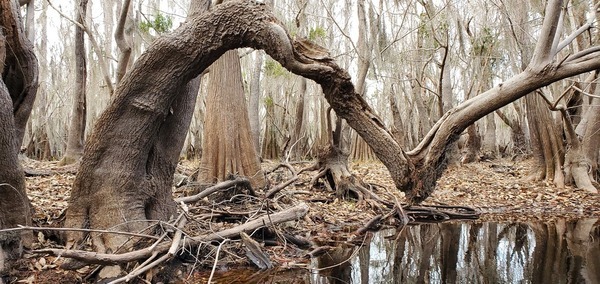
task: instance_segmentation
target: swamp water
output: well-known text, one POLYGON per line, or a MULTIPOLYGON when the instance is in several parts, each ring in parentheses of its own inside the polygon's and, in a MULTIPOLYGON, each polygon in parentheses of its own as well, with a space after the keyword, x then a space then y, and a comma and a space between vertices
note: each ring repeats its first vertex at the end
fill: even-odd
POLYGON ((231 271, 214 278, 215 283, 310 283, 314 284, 337 283, 600 283, 600 223, 598 218, 569 221, 560 219, 551 221, 522 223, 478 223, 474 222, 427 224, 409 226, 400 231, 384 230, 373 234, 357 247, 339 247, 311 262, 313 270, 257 271, 231 271))

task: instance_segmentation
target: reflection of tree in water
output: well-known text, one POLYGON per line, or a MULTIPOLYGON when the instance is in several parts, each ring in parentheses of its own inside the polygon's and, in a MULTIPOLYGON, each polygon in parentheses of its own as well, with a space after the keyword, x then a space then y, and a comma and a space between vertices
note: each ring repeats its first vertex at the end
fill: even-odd
MULTIPOLYGON (((600 229, 597 218, 574 221, 558 220, 553 222, 521 223, 453 223, 429 224, 407 227, 397 236, 387 231, 377 233, 370 242, 361 248, 352 261, 347 261, 334 271, 330 270, 328 281, 318 283, 508 283, 530 282, 535 283, 600 283, 600 229)), ((331 265, 337 261, 342 261, 353 254, 345 249, 339 253, 329 254, 327 261, 321 261, 318 265, 331 265)))

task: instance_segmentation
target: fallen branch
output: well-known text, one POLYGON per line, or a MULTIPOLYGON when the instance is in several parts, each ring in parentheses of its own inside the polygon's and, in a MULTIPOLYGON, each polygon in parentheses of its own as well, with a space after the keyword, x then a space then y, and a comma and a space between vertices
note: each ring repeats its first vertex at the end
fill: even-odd
POLYGON ((158 237, 151 235, 136 233, 120 231, 101 230, 97 229, 72 228, 45 227, 23 226, 19 225, 19 226, 15 228, 3 229, 0 230, 0 233, 15 231, 22 231, 26 230, 37 231, 72 231, 91 232, 95 233, 116 234, 125 235, 145 238, 158 239, 158 237))
POLYGON ((265 194, 265 198, 270 198, 287 186, 298 180, 298 175, 295 170, 292 166, 286 163, 287 164, 281 164, 274 169, 276 169, 280 167, 286 167, 292 173, 292 177, 285 182, 282 183, 276 186, 271 189, 265 194))
MULTIPOLYGON (((87 263, 94 264, 110 265, 130 262, 139 260, 150 257, 154 253, 166 253, 171 246, 171 243, 164 243, 157 246, 153 249, 146 248, 125 253, 119 254, 110 254, 93 252, 78 250, 50 249, 46 249, 34 250, 33 253, 40 254, 50 254, 63 257, 76 259, 87 263)), ((242 225, 238 226, 218 232, 202 235, 188 239, 192 245, 196 244, 222 240, 238 236, 242 232, 250 232, 269 224, 275 224, 300 219, 308 213, 309 207, 304 203, 300 204, 282 211, 270 215, 266 215, 242 225)))
POLYGON ((366 224, 357 230, 356 230, 355 234, 357 235, 361 235, 366 232, 369 231, 375 231, 379 229, 380 227, 380 223, 382 220, 383 215, 377 215, 366 223, 366 224))
MULTIPOLYGON (((245 178, 238 177, 233 180, 224 181, 217 184, 213 186, 207 188, 201 192, 195 195, 184 197, 177 198, 174 200, 178 203, 182 202, 187 203, 195 202, 200 200, 205 197, 222 190, 225 190, 233 186, 242 186, 251 189, 250 181, 245 178)), ((253 192, 253 190, 250 191, 253 192)))

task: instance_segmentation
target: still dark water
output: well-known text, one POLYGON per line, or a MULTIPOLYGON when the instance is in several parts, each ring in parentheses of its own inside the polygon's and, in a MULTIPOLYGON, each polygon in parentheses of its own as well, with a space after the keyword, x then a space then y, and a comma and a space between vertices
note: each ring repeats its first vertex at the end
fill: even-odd
POLYGON ((312 270, 278 271, 255 273, 246 277, 241 273, 233 278, 228 277, 217 279, 217 283, 311 283, 315 284, 336 283, 594 283, 600 283, 600 222, 595 218, 571 221, 561 220, 525 223, 449 223, 416 225, 407 227, 399 232, 388 230, 375 233, 359 247, 339 247, 312 262, 312 270))

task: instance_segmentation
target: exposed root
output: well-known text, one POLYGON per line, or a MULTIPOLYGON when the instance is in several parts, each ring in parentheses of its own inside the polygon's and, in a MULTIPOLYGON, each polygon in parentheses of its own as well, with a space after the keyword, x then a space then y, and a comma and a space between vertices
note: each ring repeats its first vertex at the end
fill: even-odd
POLYGON ((314 187, 320 179, 324 180, 324 186, 335 192, 336 196, 341 199, 352 198, 356 199, 363 204, 366 200, 373 200, 377 202, 366 202, 377 207, 381 207, 375 203, 384 203, 384 201, 371 191, 372 187, 366 184, 357 176, 351 173, 348 167, 348 154, 337 147, 333 146, 329 146, 322 149, 319 154, 318 161, 315 166, 319 171, 317 175, 310 181, 314 187))

